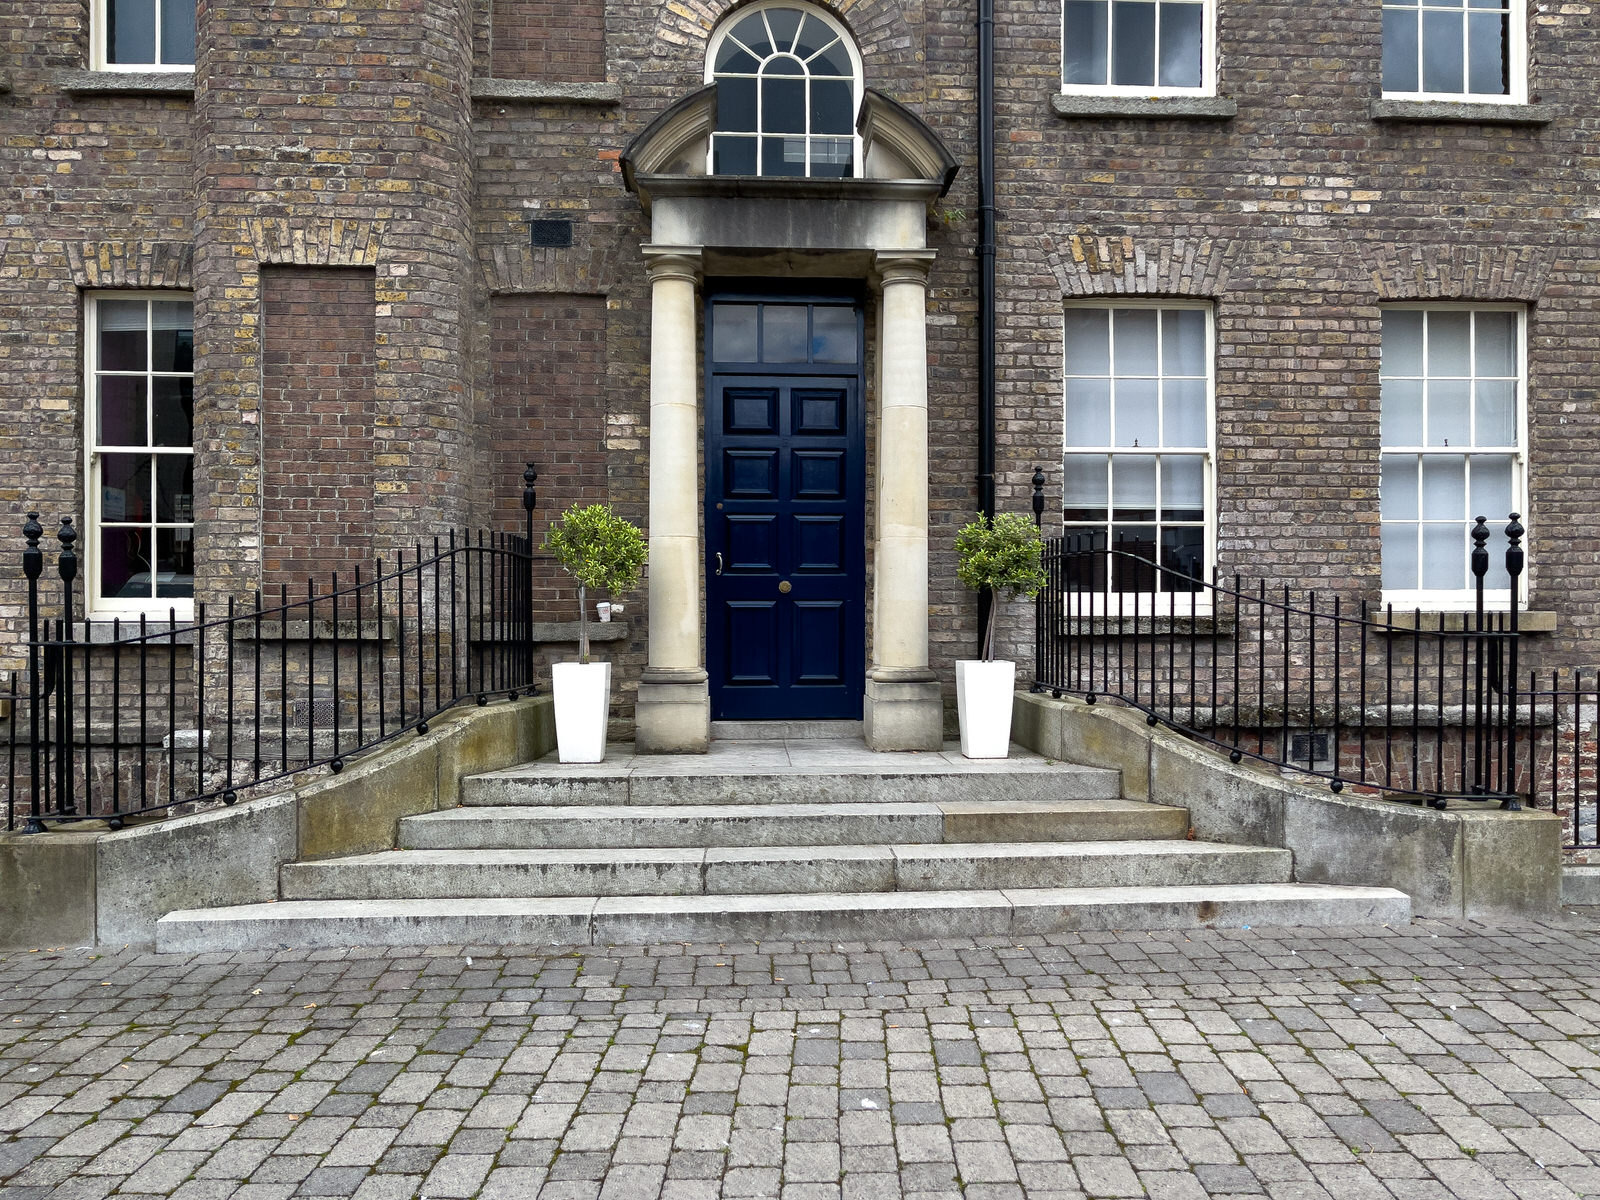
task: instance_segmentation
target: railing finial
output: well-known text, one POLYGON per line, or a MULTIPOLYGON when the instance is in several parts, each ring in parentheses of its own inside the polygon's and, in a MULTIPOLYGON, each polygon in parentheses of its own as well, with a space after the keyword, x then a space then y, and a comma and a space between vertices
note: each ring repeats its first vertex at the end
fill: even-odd
POLYGON ((36 580, 41 576, 43 568, 43 553, 39 546, 39 540, 43 536, 44 530, 38 519, 40 514, 36 512, 29 512, 22 531, 26 544, 23 554, 23 565, 25 577, 30 580, 36 580))
POLYGON ((1520 521, 1520 514, 1512 512, 1509 517, 1509 522, 1504 531, 1508 542, 1506 554, 1506 569, 1514 582, 1521 574, 1525 564, 1525 554, 1521 542, 1527 531, 1520 521))
POLYGON ((69 584, 75 579, 78 567, 78 561, 74 546, 79 534, 73 526, 71 517, 62 517, 60 528, 55 535, 61 547, 58 559, 58 566, 61 579, 69 584))
POLYGON ((1471 574, 1481 582, 1488 570, 1489 557, 1487 549, 1487 544, 1491 536, 1485 517, 1480 515, 1470 533, 1473 546, 1471 553, 1471 574))
POLYGON ((1047 481, 1046 476, 1042 468, 1036 468, 1032 476, 1032 505, 1037 527, 1042 527, 1042 521, 1045 504, 1044 489, 1047 481))
POLYGON ((535 484, 538 475, 532 462, 528 462, 522 476, 525 485, 522 497, 522 507, 530 514, 536 506, 536 495, 535 484))

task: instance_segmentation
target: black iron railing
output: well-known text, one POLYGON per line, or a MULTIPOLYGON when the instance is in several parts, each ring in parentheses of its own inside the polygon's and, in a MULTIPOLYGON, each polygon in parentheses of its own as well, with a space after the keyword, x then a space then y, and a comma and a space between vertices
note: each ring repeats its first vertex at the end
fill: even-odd
POLYGON ((1471 799, 1515 809, 1530 790, 1530 761, 1524 759, 1536 720, 1518 694, 1518 590, 1524 565, 1523 528, 1515 513, 1506 529, 1510 604, 1496 611, 1484 604, 1490 531, 1481 517, 1471 532, 1476 605, 1466 613, 1407 612, 1314 590, 1275 588, 1237 576, 1204 578, 1197 566, 1157 560, 1098 534, 1069 535, 1045 541, 1046 586, 1036 601, 1034 690, 1098 701, 1107 697, 1143 712, 1149 724, 1163 724, 1228 752, 1234 762, 1250 759, 1326 779, 1335 792, 1351 785, 1443 807, 1449 800, 1471 799))
POLYGON ((1528 792, 1533 807, 1553 811, 1564 819, 1564 842, 1568 849, 1594 849, 1600 845, 1600 739, 1600 669, 1558 669, 1530 672, 1523 695, 1525 717, 1523 739, 1528 748, 1528 792))
POLYGON ((523 533, 449 533, 348 575, 195 605, 193 618, 84 619, 72 520, 60 522, 56 587, 41 588, 45 557, 36 513, 29 516, 23 560, 27 583, 28 671, 11 674, 0 694, 0 762, 7 828, 37 832, 62 822, 102 818, 118 828, 126 816, 208 801, 234 804, 245 792, 320 766, 340 772, 349 758, 411 732, 426 733, 430 722, 455 705, 534 691, 532 520, 535 476, 531 463, 523 477, 523 533))

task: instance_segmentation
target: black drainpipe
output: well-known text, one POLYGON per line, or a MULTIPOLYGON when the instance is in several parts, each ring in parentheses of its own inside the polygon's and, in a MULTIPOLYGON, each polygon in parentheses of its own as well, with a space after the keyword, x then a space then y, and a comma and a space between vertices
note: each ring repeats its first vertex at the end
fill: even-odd
MULTIPOLYGON (((995 299, 995 278, 994 21, 994 0, 978 0, 978 31, 979 241, 979 449, 977 480, 981 513, 992 520, 996 510, 995 471, 996 332, 995 299)), ((994 598, 987 590, 980 595, 979 621, 980 655, 982 636, 994 598)))

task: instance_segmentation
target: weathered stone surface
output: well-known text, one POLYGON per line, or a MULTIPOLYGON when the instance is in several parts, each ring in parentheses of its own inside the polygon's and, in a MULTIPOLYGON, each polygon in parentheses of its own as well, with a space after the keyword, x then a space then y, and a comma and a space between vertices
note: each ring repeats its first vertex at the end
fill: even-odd
POLYGON ((0 946, 35 948, 44 945, 80 945, 94 942, 96 915, 96 834, 53 833, 44 835, 0 835, 0 929, 0 946))
POLYGON ((217 811, 182 817, 104 835, 98 840, 96 941, 110 945, 151 945, 158 917, 175 908, 207 907, 267 901, 278 896, 278 865, 293 859, 297 853, 296 797, 291 794, 264 798, 217 811))

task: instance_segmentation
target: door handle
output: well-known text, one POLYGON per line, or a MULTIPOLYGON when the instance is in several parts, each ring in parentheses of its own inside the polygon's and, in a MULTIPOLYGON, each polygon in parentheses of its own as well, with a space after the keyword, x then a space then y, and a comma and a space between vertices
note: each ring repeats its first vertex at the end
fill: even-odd
POLYGON ((721 552, 716 552, 715 556, 716 560, 715 574, 720 577, 723 573, 723 556, 721 552))

